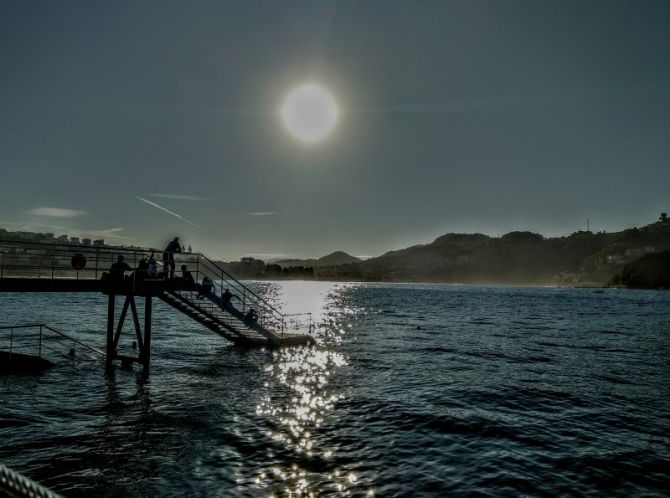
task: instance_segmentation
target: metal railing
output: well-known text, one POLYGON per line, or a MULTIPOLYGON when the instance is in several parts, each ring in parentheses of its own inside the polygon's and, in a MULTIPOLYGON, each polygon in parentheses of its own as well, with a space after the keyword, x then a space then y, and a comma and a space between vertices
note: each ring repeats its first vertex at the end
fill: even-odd
POLYGON ((42 359, 46 355, 66 358, 73 362, 77 359, 98 360, 105 357, 105 353, 43 323, 23 324, 0 326, 0 350, 8 352, 11 361, 12 354, 31 354, 42 359))
MULTIPOLYGON (((77 245, 13 240, 0 240, 0 278, 23 278, 96 280, 102 278, 105 273, 109 273, 112 266, 122 256, 123 262, 133 269, 122 273, 133 289, 140 280, 163 279, 169 277, 171 261, 175 268, 174 272, 176 279, 184 281, 181 265, 185 265, 193 278, 198 291, 205 276, 212 281, 212 297, 219 300, 226 288, 233 294, 231 304, 245 315, 251 308, 258 314, 258 323, 272 332, 284 334, 289 323, 286 315, 276 308, 270 301, 226 271, 219 263, 213 261, 202 253, 169 253, 151 248, 77 245), (157 275, 149 275, 140 262, 146 263, 153 256, 159 270, 157 275)), ((308 330, 312 331, 311 317, 308 330)), ((291 330, 296 331, 292 325, 291 330)))

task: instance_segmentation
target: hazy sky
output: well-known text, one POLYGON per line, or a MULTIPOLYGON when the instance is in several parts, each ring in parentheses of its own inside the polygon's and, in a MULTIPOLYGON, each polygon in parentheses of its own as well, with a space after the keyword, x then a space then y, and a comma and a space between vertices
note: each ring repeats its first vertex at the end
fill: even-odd
POLYGON ((584 227, 589 216, 592 230, 613 230, 654 221, 660 211, 670 209, 670 1, 408 1, 128 1, 0 1, 0 227, 105 236, 106 240, 160 247, 175 234, 196 249, 231 260, 245 254, 320 256, 338 249, 357 255, 372 255, 430 240, 447 232, 481 232, 494 235, 513 230, 533 230, 547 235, 566 234, 584 227), (331 90, 342 114, 333 134, 322 142, 306 146, 288 135, 277 115, 283 99, 290 90, 306 81, 316 81, 331 90))

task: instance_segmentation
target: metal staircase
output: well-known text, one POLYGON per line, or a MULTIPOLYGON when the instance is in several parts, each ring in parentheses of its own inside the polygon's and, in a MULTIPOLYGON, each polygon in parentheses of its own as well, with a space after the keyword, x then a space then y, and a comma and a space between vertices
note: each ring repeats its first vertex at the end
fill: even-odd
POLYGON ((240 346, 252 346, 261 345, 278 346, 282 339, 257 323, 253 324, 245 321, 242 313, 231 307, 225 307, 215 303, 216 298, 198 297, 197 291, 172 291, 166 290, 159 296, 161 300, 226 339, 240 346))
POLYGON ((181 278, 167 280, 167 289, 158 297, 164 302, 175 308, 224 338, 240 346, 264 346, 273 347, 313 342, 311 335, 312 329, 311 314, 291 315, 292 333, 287 333, 287 316, 278 310, 264 297, 226 272, 220 265, 201 254, 174 254, 177 270, 185 263, 197 282, 201 282, 206 276, 212 283, 211 293, 201 294, 201 284, 192 284, 181 278), (222 302, 221 297, 227 289, 233 295, 228 303, 222 302), (252 308, 257 315, 257 319, 253 321, 244 318, 252 308), (301 326, 307 334, 296 334, 296 325, 301 326), (301 323, 297 316, 305 317, 305 323, 301 323))

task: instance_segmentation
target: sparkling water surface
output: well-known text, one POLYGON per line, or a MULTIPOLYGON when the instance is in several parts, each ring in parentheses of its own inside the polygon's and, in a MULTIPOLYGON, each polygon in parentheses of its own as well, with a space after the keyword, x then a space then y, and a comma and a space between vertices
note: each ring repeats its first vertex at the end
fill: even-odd
MULTIPOLYGON (((74 367, 64 360, 41 375, 0 375, 0 461, 67 496, 667 496, 670 483, 670 293, 647 291, 295 282, 255 283, 289 312, 313 311, 318 346, 271 351, 238 349, 161 302, 154 304, 152 371, 145 379, 137 367, 106 374, 101 363, 76 361, 74 367)), ((0 294, 0 325, 41 321, 97 347, 105 348, 106 298, 96 294, 0 294)), ((119 348, 129 350, 133 337, 127 323, 119 348)))

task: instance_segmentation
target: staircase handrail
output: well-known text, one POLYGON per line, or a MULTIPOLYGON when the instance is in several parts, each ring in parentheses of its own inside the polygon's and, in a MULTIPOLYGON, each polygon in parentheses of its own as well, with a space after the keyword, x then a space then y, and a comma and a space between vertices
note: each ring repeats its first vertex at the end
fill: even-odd
POLYGON ((103 351, 88 345, 68 335, 53 328, 46 324, 42 323, 32 323, 30 324, 24 324, 12 325, 0 326, 0 330, 15 329, 34 328, 41 327, 46 329, 60 336, 102 356, 107 356, 103 351))
POLYGON ((283 318, 284 314, 278 310, 268 301, 264 298, 260 296, 250 288, 231 275, 221 267, 217 263, 201 253, 189 253, 195 255, 196 255, 203 259, 218 270, 224 275, 244 289, 250 294, 267 306, 268 308, 272 310, 283 318))

